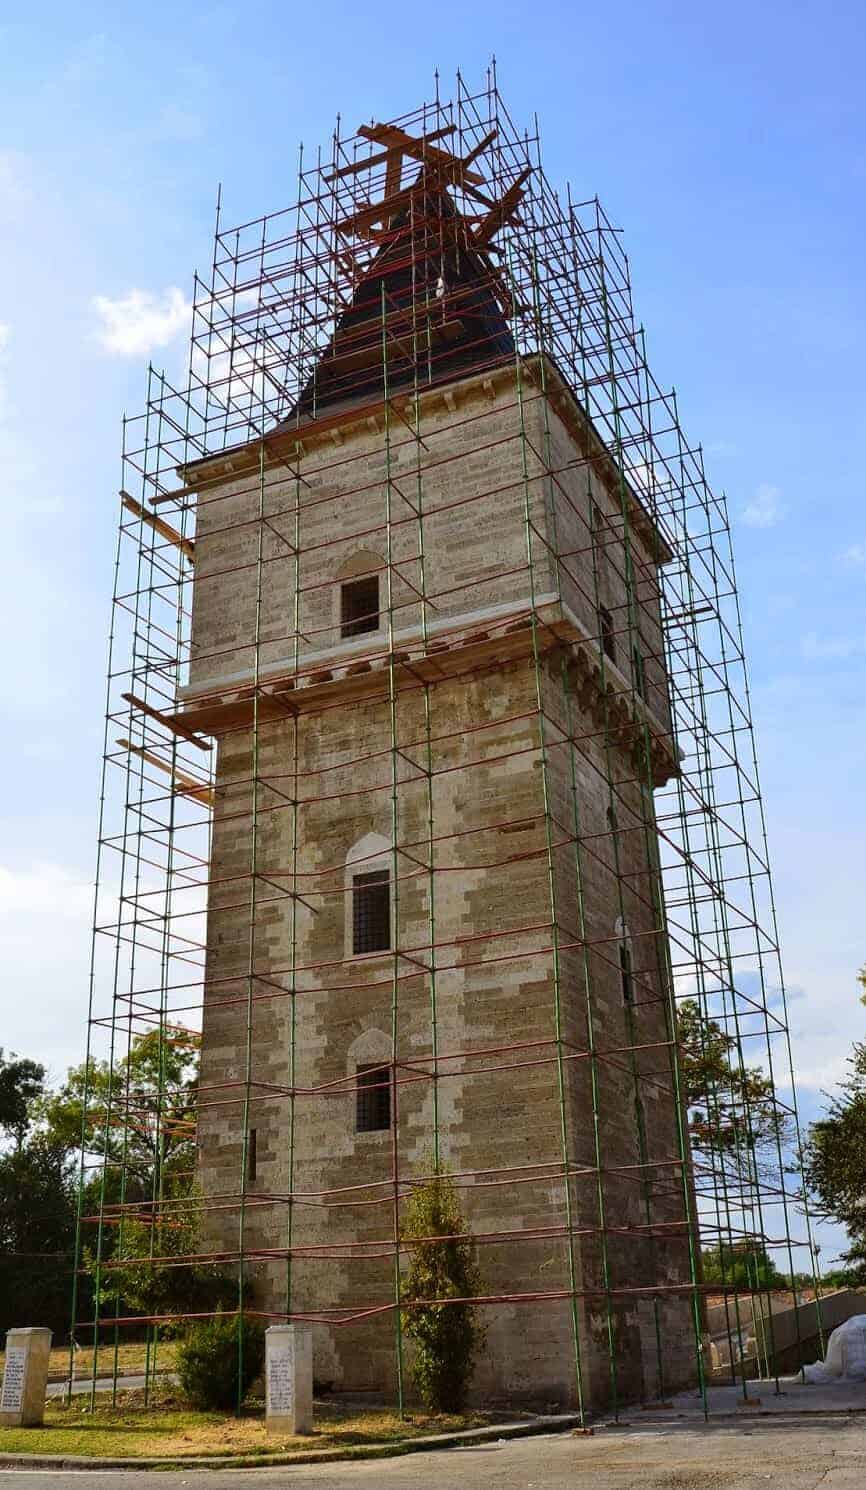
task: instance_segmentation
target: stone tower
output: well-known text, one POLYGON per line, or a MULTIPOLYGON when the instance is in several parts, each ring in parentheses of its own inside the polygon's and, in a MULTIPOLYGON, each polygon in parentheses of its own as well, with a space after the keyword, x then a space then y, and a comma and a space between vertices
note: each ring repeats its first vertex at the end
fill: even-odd
POLYGON ((277 1320, 291 1314, 315 1321, 316 1378, 344 1389, 392 1390, 398 1355, 396 1296, 400 1199, 441 1160, 454 1177, 483 1278, 487 1342, 474 1375, 477 1400, 574 1402, 578 1366, 586 1402, 609 1401, 612 1364, 621 1398, 651 1394, 689 1379, 695 1358, 688 1301, 669 1285, 687 1284, 689 1177, 677 1139, 665 935, 651 790, 676 772, 658 601, 658 568, 671 556, 626 472, 609 452, 550 352, 517 353, 509 327, 510 303, 489 242, 458 210, 444 174, 424 165, 379 214, 381 245, 349 290, 335 327, 293 409, 259 439, 183 468, 184 483, 197 494, 191 665, 178 716, 218 740, 210 866, 198 1151, 209 1250, 244 1262, 248 1303, 277 1320))

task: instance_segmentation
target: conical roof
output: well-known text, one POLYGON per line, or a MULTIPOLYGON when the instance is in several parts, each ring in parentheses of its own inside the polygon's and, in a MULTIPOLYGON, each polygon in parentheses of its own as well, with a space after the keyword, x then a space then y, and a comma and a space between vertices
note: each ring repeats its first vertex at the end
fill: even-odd
POLYGON ((404 392, 469 376, 513 354, 513 342, 499 298, 494 292, 495 274, 485 254, 472 245, 471 228, 442 184, 422 170, 415 182, 392 201, 390 224, 381 231, 381 245, 355 286, 352 300, 338 319, 332 338, 282 428, 404 392))

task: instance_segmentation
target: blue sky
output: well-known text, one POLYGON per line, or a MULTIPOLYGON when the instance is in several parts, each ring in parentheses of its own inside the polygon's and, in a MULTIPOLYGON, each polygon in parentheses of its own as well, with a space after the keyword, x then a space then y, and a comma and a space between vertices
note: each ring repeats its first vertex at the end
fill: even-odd
POLYGON ((0 934, 5 950, 2 1043, 46 1060, 56 1075, 81 1052, 102 722, 104 661, 119 476, 120 414, 141 408, 147 357, 172 370, 183 358, 183 319, 171 310, 188 293, 193 268, 208 263, 217 182, 222 182, 225 221, 241 221, 292 199, 298 141, 327 144, 338 109, 346 127, 405 111, 429 96, 434 65, 447 95, 457 66, 475 84, 495 52, 503 96, 518 121, 539 113, 547 175, 584 197, 597 193, 625 232, 637 306, 659 381, 676 385, 689 438, 704 442, 710 480, 726 489, 731 503, 786 973, 804 1112, 814 1114, 866 1024, 854 977, 866 957, 863 742, 866 737, 866 518, 863 477, 866 139, 862 119, 863 5, 730 4, 723 8, 622 0, 617 4, 440 4, 415 11, 401 5, 170 4, 6 3, 0 18, 0 601, 5 657, 1 739, 0 934), (153 313, 135 321, 128 298, 137 291, 153 313))

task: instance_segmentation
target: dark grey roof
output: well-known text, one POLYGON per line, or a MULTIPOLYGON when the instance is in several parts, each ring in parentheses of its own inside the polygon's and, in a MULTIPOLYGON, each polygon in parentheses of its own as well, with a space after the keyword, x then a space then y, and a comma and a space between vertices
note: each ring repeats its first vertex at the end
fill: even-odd
POLYGON ((382 236, 381 244, 356 286, 351 303, 340 316, 329 344, 320 357, 295 406, 278 428, 282 429, 391 395, 468 376, 513 355, 514 345, 503 310, 491 286, 494 273, 486 256, 472 245, 470 228, 443 185, 422 171, 413 185, 400 194, 399 209, 382 236))

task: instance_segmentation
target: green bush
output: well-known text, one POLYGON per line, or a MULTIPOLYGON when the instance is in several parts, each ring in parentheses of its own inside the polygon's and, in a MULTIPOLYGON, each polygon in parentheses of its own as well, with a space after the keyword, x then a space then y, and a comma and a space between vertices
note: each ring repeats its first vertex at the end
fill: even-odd
POLYGON ((190 1326, 177 1348, 176 1367, 181 1386, 192 1406, 207 1410, 230 1410, 240 1405, 264 1366, 265 1344, 264 1330, 257 1321, 217 1314, 213 1319, 190 1326))
POLYGON ((470 1303, 429 1302, 433 1300, 467 1300, 480 1292, 480 1276, 474 1260, 474 1249, 458 1204, 456 1188, 450 1177, 440 1174, 412 1191, 404 1212, 401 1235, 404 1242, 412 1242, 411 1259, 402 1287, 402 1301, 413 1306, 402 1310, 403 1329, 416 1345, 412 1376, 426 1406, 433 1411, 458 1413, 464 1408, 478 1348, 483 1342, 483 1331, 476 1321, 476 1308, 470 1303))

